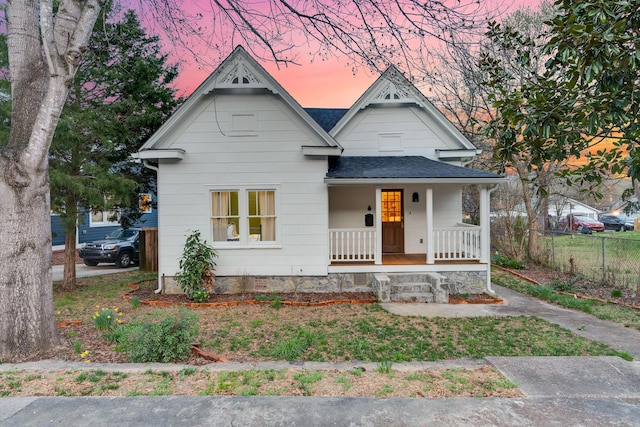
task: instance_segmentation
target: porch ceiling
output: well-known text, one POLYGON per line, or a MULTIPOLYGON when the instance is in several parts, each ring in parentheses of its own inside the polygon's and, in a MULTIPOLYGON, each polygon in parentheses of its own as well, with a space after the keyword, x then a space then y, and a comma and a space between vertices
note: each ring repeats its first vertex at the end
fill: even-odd
POLYGON ((387 156, 379 157, 348 156, 344 157, 338 157, 332 160, 324 182, 335 184, 344 183, 401 182, 424 183, 495 183, 505 179, 499 175, 490 172, 457 166, 419 156, 387 156))

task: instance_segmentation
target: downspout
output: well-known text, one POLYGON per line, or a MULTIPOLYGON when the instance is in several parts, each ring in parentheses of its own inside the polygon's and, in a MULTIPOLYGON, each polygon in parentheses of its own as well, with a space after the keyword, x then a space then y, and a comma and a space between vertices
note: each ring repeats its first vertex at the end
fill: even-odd
MULTIPOLYGON (((491 266, 490 255, 489 253, 488 265, 487 278, 486 289, 491 295, 495 295, 495 291, 492 289, 491 282, 491 266)), ((494 184, 492 187, 487 190, 487 197, 489 201, 488 205, 489 209, 486 216, 490 217, 490 200, 491 193, 497 189, 498 188, 498 184, 494 184)), ((489 217, 488 223, 489 228, 490 226, 490 218, 489 217)), ((490 245, 489 243, 489 247, 490 249, 490 245)))
MULTIPOLYGON (((142 162, 144 166, 145 167, 152 170, 156 172, 156 177, 159 172, 159 168, 157 166, 151 165, 147 159, 143 159, 142 162)), ((163 273, 162 277, 158 277, 158 288, 153 293, 157 294, 161 293, 163 289, 164 275, 163 273)))

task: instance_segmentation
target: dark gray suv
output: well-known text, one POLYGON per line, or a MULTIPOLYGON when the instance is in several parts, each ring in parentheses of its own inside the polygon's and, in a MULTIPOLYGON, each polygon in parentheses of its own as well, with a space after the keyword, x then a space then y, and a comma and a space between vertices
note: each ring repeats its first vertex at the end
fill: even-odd
POLYGON ((137 263, 139 258, 139 240, 140 228, 130 228, 125 230, 121 229, 116 230, 106 236, 104 240, 100 240, 87 243, 80 250, 79 255, 87 266, 95 266, 99 263, 115 263, 118 267, 125 268, 129 267, 133 262, 137 263))

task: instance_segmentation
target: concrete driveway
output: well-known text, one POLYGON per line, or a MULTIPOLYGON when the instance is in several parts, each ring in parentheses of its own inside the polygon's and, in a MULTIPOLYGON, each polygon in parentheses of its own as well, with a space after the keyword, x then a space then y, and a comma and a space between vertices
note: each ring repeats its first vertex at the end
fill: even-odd
MULTIPOLYGON (((139 266, 131 267, 125 269, 117 267, 113 264, 99 264, 99 265, 90 267, 83 264, 76 264, 76 277, 83 277, 96 276, 134 270, 138 270, 139 266)), ((54 265, 52 268, 52 277, 53 281, 60 281, 63 277, 63 265, 54 265)))

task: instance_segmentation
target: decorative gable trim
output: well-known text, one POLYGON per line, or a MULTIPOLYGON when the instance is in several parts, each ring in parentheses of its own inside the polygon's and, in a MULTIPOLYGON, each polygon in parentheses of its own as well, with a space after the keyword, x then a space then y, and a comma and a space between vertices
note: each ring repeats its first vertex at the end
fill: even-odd
POLYGON ((226 75, 222 75, 218 85, 218 87, 232 88, 245 87, 263 87, 264 85, 262 81, 251 71, 245 62, 242 61, 235 64, 230 71, 226 75))
POLYGON ((383 103, 394 102, 415 102, 415 100, 406 89, 389 81, 384 85, 380 89, 377 95, 375 95, 371 102, 379 102, 383 103))

